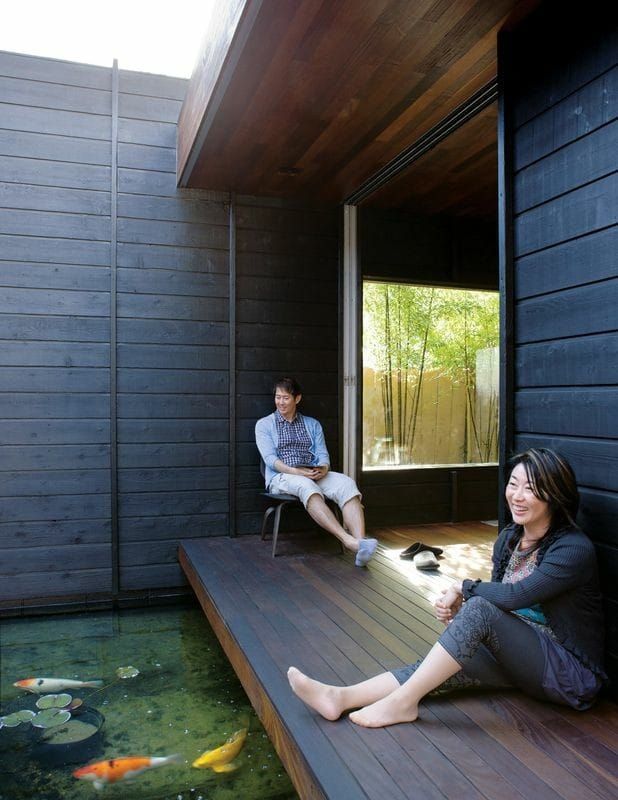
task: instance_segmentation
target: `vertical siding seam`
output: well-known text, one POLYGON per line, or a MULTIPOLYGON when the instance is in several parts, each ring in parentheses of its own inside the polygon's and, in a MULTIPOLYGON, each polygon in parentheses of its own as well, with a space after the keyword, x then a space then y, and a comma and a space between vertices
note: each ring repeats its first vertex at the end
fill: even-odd
MULTIPOLYGON (((512 41, 509 32, 501 32, 498 37, 498 235, 500 318, 500 356, 499 413, 500 417, 499 464, 498 474, 500 486, 504 486, 507 461, 511 454, 514 438, 514 286, 513 201, 513 128, 511 88, 512 84, 512 41)), ((499 491, 499 519, 502 525, 507 517, 503 494, 499 491)))
POLYGON ((118 190, 117 180, 118 140, 118 120, 119 82, 118 61, 114 59, 112 69, 111 115, 112 119, 111 134, 111 181, 110 190, 111 194, 110 257, 110 493, 112 592, 114 600, 118 597, 120 587, 119 538, 118 501, 117 439, 117 212, 118 190))
POLYGON ((229 209, 229 351, 229 461, 229 536, 236 535, 236 425, 236 292, 236 199, 234 194, 230 192, 229 209))

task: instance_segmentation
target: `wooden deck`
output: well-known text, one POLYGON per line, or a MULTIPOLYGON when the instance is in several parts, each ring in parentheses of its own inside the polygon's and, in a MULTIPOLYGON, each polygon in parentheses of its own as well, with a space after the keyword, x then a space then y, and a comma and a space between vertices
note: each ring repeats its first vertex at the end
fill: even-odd
POLYGON ((486 577, 496 528, 479 522, 453 525, 432 525, 374 531, 380 541, 379 553, 366 570, 355 568, 350 555, 339 555, 326 537, 307 543, 281 536, 281 556, 271 559, 269 543, 255 537, 221 538, 185 541, 179 558, 206 614, 302 798, 403 800, 407 798, 470 800, 482 798, 512 800, 614 800, 618 795, 618 707, 606 700, 584 714, 533 701, 515 692, 471 692, 431 697, 422 703, 419 721, 375 731, 358 728, 345 717, 334 723, 323 720, 297 700, 287 685, 286 670, 291 663, 324 682, 350 683, 414 660, 426 653, 442 628, 432 615, 431 602, 451 576, 486 577), (445 548, 439 575, 422 573, 397 556, 408 543, 419 540, 445 548))

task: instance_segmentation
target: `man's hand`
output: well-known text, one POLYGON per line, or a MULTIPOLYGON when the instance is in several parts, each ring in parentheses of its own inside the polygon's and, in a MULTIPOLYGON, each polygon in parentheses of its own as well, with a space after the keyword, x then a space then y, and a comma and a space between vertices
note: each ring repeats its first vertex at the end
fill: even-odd
POLYGON ((323 466, 311 467, 305 467, 297 468, 299 474, 310 479, 314 481, 318 481, 326 475, 328 471, 328 466, 322 465, 323 466))
POLYGON ((461 588, 455 585, 441 591, 443 596, 437 600, 434 605, 437 619, 447 626, 460 609, 463 602, 463 598, 461 588))

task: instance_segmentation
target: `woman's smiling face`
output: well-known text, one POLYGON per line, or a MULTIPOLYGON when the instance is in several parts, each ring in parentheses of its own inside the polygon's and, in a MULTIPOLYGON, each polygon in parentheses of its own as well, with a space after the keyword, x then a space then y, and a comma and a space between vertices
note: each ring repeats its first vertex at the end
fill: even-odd
POLYGON ((548 530, 551 522, 551 516, 549 504, 535 495, 531 484, 528 478, 524 464, 519 463, 514 468, 510 476, 505 493, 507 502, 514 522, 523 526, 526 531, 542 535, 548 530))

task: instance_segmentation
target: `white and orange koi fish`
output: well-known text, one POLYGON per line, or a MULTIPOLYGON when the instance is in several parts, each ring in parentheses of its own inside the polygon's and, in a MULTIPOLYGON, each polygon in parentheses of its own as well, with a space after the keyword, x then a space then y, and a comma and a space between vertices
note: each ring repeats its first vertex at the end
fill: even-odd
POLYGON ((103 680, 83 681, 59 678, 45 678, 33 677, 16 681, 13 685, 32 693, 39 694, 54 693, 63 691, 67 689, 98 688, 103 685, 103 680))

